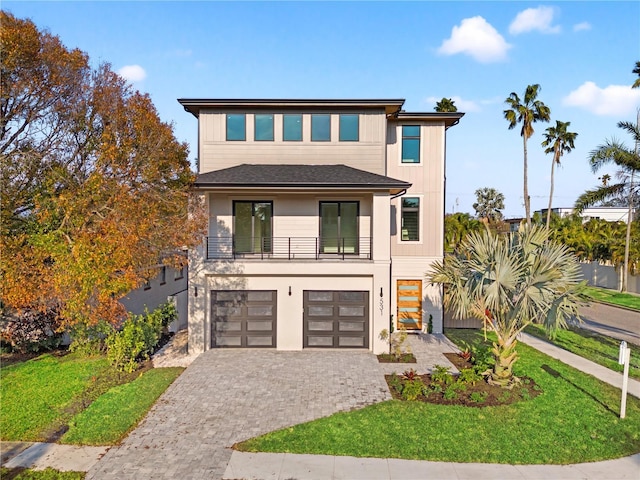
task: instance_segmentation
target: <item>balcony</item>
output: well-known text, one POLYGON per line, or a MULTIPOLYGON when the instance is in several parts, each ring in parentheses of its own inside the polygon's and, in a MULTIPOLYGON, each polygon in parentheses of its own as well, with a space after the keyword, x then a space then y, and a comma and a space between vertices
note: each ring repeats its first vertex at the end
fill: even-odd
POLYGON ((311 260, 315 261, 332 260, 371 260, 371 237, 345 238, 295 237, 206 237, 206 255, 208 260, 279 260, 298 261, 311 260))

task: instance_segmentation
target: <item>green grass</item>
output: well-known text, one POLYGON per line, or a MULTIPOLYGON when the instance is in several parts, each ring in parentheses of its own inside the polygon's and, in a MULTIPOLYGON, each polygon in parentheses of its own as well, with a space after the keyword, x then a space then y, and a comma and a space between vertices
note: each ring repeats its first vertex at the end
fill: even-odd
POLYGON ((75 354, 60 356, 46 354, 35 359, 1 368, 0 373, 0 423, 2 427, 0 435, 2 440, 41 441, 46 440, 45 434, 65 415, 65 408, 90 385, 93 377, 108 368, 107 360, 103 357, 85 358, 75 354))
POLYGON ((84 472, 62 472, 49 468, 42 470, 36 470, 28 469, 21 471, 18 473, 13 471, 13 470, 2 467, 0 470, 0 478, 11 478, 14 480, 82 480, 86 477, 84 472), (17 476, 9 476, 14 474, 17 476))
MULTIPOLYGON (((592 331, 575 327, 558 331, 555 339, 551 340, 546 335, 543 327, 539 325, 531 325, 524 330, 530 334, 601 365, 615 371, 622 373, 623 365, 618 364, 619 346, 621 341, 592 331)), ((630 378, 640 379, 640 347, 633 344, 627 344, 631 349, 631 354, 629 374, 630 378)))
POLYGON ((166 389, 181 373, 185 369, 176 367, 174 368, 161 368, 149 370, 132 382, 113 388, 93 402, 87 409, 74 417, 67 432, 61 439, 61 443, 89 445, 115 445, 138 424, 158 398, 166 389))
POLYGON ((595 287, 585 287, 582 294, 590 299, 604 303, 620 306, 640 311, 640 296, 627 293, 621 293, 614 290, 595 287))
MULTIPOLYGON (((595 461, 616 458, 640 452, 640 400, 629 395, 625 420, 619 420, 620 391, 524 345, 518 344, 520 358, 515 366, 515 374, 532 377, 543 391, 537 398, 507 406, 478 408, 436 405, 414 402, 389 401, 346 413, 340 413, 318 420, 277 431, 242 443, 237 448, 246 451, 285 452, 371 457, 417 459, 436 461, 505 463, 512 464, 564 464, 595 461)), ((473 330, 451 330, 446 333, 456 342, 463 340, 474 345, 482 341, 482 332, 473 330)))

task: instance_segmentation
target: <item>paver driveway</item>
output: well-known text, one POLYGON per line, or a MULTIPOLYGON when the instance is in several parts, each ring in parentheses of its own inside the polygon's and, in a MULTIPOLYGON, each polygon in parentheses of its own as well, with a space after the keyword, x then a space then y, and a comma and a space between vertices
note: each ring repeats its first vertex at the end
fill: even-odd
POLYGON ((280 428, 389 399, 390 395, 375 356, 369 352, 347 351, 313 351, 285 352, 269 350, 210 350, 199 356, 163 395, 138 428, 131 433, 120 446, 112 448, 87 475, 86 480, 133 479, 217 479, 222 477, 231 454, 230 446, 236 442, 280 428))

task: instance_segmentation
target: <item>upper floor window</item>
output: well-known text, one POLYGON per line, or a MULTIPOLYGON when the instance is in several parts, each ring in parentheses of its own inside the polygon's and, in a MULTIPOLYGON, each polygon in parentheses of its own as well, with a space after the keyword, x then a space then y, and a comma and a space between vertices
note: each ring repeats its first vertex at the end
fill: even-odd
POLYGON ((311 141, 330 141, 331 133, 331 129, 330 114, 311 114, 311 141))
POLYGON ((414 197, 402 197, 401 222, 401 241, 419 241, 419 222, 420 202, 420 198, 414 197))
POLYGON ((160 284, 162 285, 166 283, 166 266, 162 266, 160 270, 160 284))
POLYGON ((302 141, 302 114, 283 114, 283 141, 302 141))
POLYGON ((420 126, 406 125, 402 127, 402 163, 420 163, 420 126))
POLYGON ((226 119, 226 141, 246 141, 246 114, 227 114, 226 119))
POLYGON ((255 141, 274 141, 274 119, 273 114, 254 114, 254 137, 255 141))
POLYGON ((355 114, 341 114, 339 117, 339 141, 359 141, 359 115, 355 114))
POLYGON ((271 201, 233 201, 234 227, 234 251, 238 253, 258 253, 271 252, 272 232, 272 216, 273 206, 271 201))
POLYGON ((320 202, 320 252, 325 254, 330 253, 340 253, 357 254, 359 247, 358 227, 359 207, 359 202, 346 201, 344 202, 320 202))

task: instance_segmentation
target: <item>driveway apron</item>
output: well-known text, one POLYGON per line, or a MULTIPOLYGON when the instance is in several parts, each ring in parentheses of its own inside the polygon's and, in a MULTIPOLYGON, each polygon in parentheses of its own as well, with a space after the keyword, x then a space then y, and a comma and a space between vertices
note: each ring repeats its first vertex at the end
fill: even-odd
POLYGON ((199 356, 162 396, 143 421, 119 446, 111 448, 86 476, 86 480, 131 479, 216 479, 222 477, 232 452, 230 448, 234 443, 277 429, 390 399, 389 393, 375 356, 369 352, 324 350, 293 352, 251 349, 235 350, 210 350, 199 356))

